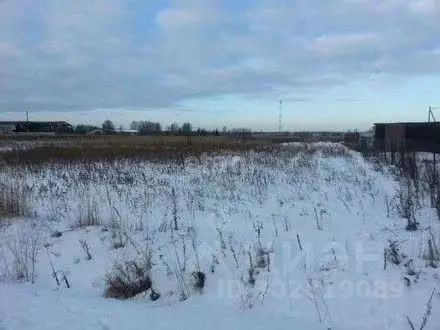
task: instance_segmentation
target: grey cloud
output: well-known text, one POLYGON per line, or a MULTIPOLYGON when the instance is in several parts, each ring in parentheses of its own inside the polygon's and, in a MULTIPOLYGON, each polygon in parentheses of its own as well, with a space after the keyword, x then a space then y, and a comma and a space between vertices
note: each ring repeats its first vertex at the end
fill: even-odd
POLYGON ((169 7, 160 9, 153 20, 136 30, 132 25, 133 20, 141 18, 134 8, 129 9, 125 0, 61 1, 43 0, 44 10, 20 10, 27 0, 0 3, 0 25, 6 33, 0 33, 0 108, 11 111, 31 107, 36 110, 72 111, 99 108, 174 108, 189 99, 213 97, 234 94, 262 99, 277 97, 283 93, 295 92, 297 100, 302 101, 320 89, 345 83, 350 80, 377 74, 409 76, 440 72, 440 62, 437 48, 440 41, 439 5, 436 0, 383 1, 375 0, 300 0, 296 1, 258 0, 250 2, 239 10, 225 10, 220 1, 206 1, 203 6, 197 1, 168 1, 169 7), (28 20, 31 15, 41 30, 38 34, 20 29, 20 22, 28 20), (146 27, 155 30, 154 34, 139 36, 146 27), (35 37, 29 44, 29 33, 35 37))

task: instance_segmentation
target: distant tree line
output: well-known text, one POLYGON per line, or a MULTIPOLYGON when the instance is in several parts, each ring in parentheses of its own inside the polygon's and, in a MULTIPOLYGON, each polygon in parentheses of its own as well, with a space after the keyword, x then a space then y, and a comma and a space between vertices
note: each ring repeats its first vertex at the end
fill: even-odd
POLYGON ((183 123, 180 127, 178 123, 173 123, 164 130, 162 129, 161 124, 157 122, 147 121, 133 121, 130 126, 130 130, 136 130, 139 134, 144 135, 164 134, 164 133, 180 135, 192 135, 193 131, 191 123, 187 122, 183 123))
MULTIPOLYGON (((186 122, 181 125, 177 123, 173 123, 164 129, 159 122, 147 121, 139 120, 141 121, 132 121, 130 125, 130 130, 138 132, 141 135, 172 135, 195 136, 204 136, 235 135, 250 135, 252 130, 246 129, 239 129, 229 130, 225 127, 220 131, 217 129, 213 130, 209 130, 202 128, 193 129, 192 123, 186 122)), ((90 125, 76 125, 74 132, 80 134, 85 134, 97 130, 102 130, 105 134, 111 134, 120 131, 124 132, 121 126, 118 130, 111 120, 107 119, 102 123, 101 128, 90 125)))

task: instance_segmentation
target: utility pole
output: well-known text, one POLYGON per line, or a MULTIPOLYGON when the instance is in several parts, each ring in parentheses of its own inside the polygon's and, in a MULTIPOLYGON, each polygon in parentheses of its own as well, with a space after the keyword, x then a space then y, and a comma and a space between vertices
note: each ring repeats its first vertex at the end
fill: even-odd
POLYGON ((279 111, 278 126, 278 130, 281 134, 282 126, 282 100, 280 100, 279 103, 279 111))
POLYGON ((29 122, 29 111, 26 111, 26 122, 29 122))

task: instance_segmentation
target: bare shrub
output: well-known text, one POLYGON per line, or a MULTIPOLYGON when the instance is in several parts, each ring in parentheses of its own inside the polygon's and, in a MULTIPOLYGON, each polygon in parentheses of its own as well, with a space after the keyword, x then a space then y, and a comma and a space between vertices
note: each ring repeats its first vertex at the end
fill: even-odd
POLYGON ((79 242, 82 248, 85 253, 87 261, 92 259, 92 255, 90 251, 90 248, 86 240, 79 240, 79 242))
POLYGON ((220 265, 219 264, 218 258, 214 255, 213 254, 210 268, 211 273, 214 273, 215 271, 216 265, 220 265))
POLYGON ((174 254, 174 259, 172 262, 173 272, 176 278, 177 282, 178 291, 181 301, 186 300, 190 295, 190 291, 188 285, 189 284, 185 274, 187 261, 188 256, 186 252, 187 250, 186 246, 186 242, 183 236, 178 233, 174 231, 172 224, 171 227, 171 238, 172 250, 174 254), (182 244, 179 247, 179 241, 182 244), (182 251, 182 253, 179 252, 182 251))
POLYGON ((128 236, 122 222, 117 220, 118 219, 113 219, 111 222, 110 226, 111 238, 111 245, 114 249, 118 249, 123 248, 126 246, 128 240, 128 236))
POLYGON ((89 197, 86 202, 83 209, 82 204, 79 209, 79 214, 76 220, 72 225, 73 228, 81 228, 93 226, 99 226, 101 222, 100 220, 99 213, 98 203, 94 200, 89 197))
POLYGON ((171 196, 172 204, 172 212, 174 229, 176 232, 179 228, 178 223, 178 215, 177 204, 177 200, 176 193, 174 188, 172 188, 171 196))
POLYGON ((423 255, 423 259, 426 261, 426 265, 429 267, 433 268, 437 268, 440 261, 440 251, 438 245, 438 241, 436 241, 434 236, 430 230, 429 232, 430 236, 428 237, 427 244, 425 248, 425 251, 423 255))
POLYGON ((387 193, 385 196, 385 204, 387 212, 387 218, 390 218, 390 201, 387 193))
POLYGON ((0 268, 0 279, 12 281, 30 281, 35 283, 37 258, 42 247, 41 232, 41 227, 38 227, 32 224, 26 224, 16 229, 12 229, 10 233, 5 234, 4 240, 0 246, 0 256, 3 262, 0 268))
POLYGON ((250 250, 248 251, 249 261, 248 275, 247 284, 248 284, 252 287, 255 285, 256 281, 255 276, 257 272, 257 271, 253 262, 251 251, 250 250))
POLYGON ((28 216, 31 215, 32 211, 30 203, 30 195, 22 181, 12 179, 2 178, 0 181, 0 218, 8 218, 28 216))
POLYGON ((431 207, 436 207, 439 212, 437 205, 438 201, 439 183, 437 172, 434 163, 428 162, 421 168, 422 173, 421 177, 421 181, 425 184, 425 190, 427 190, 430 200, 431 207))
POLYGON ((269 254, 266 254, 266 251, 260 247, 258 247, 256 253, 256 267, 259 268, 263 269, 267 267, 269 267, 268 264, 268 258, 269 254))
POLYGON ((323 215, 325 211, 321 209, 318 217, 318 212, 316 207, 314 207, 315 220, 317 227, 318 230, 322 230, 322 223, 323 215))
POLYGON ((438 218, 440 219, 440 184, 438 185, 437 185, 435 197, 434 202, 434 206, 436 209, 438 218))
MULTIPOLYGON (((432 299, 436 290, 434 288, 431 293, 430 297, 426 305, 426 307, 424 315, 421 323, 418 329, 421 330, 425 329, 425 328, 430 317, 432 312, 432 299)), ((412 330, 414 330, 416 329, 414 325, 414 324, 408 316, 407 319, 409 326, 412 330)))
POLYGON ((111 246, 116 249, 124 248, 130 239, 127 228, 128 228, 127 221, 122 218, 119 212, 115 207, 111 207, 111 213, 110 220, 108 224, 110 228, 111 236, 111 246))
POLYGON ((419 169, 415 152, 400 151, 399 154, 398 167, 400 168, 404 175, 408 176, 412 179, 416 186, 418 186, 419 180, 420 169, 419 169))
POLYGON ((327 329, 331 329, 332 319, 329 308, 328 309, 327 303, 325 299, 325 295, 324 290, 325 290, 324 283, 320 281, 315 280, 310 277, 309 276, 307 280, 308 286, 308 291, 310 292, 305 291, 306 296, 315 307, 318 318, 320 323, 325 323, 328 325, 327 329))
POLYGON ((138 260, 133 260, 123 263, 116 263, 112 271, 105 276, 106 288, 104 294, 105 298, 128 299, 148 290, 151 289, 152 281, 150 276, 151 266, 151 260, 136 261, 138 260))
POLYGON ((412 181, 409 177, 402 177, 399 183, 399 188, 397 194, 397 208, 399 213, 401 217, 407 220, 406 230, 411 231, 416 231, 418 228, 418 223, 415 218, 416 209, 417 203, 417 193, 415 189, 414 185, 412 181))
POLYGON ((397 241, 390 241, 389 239, 389 246, 384 249, 384 269, 386 269, 387 265, 388 261, 389 262, 396 265, 400 265, 402 262, 406 257, 401 251, 400 249, 399 242, 397 241))

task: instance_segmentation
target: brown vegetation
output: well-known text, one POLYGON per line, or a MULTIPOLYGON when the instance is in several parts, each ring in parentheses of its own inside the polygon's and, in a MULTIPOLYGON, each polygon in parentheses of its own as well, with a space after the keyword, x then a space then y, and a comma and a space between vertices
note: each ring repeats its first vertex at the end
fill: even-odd
POLYGON ((105 279, 106 287, 104 294, 105 298, 128 299, 148 290, 151 289, 152 283, 150 276, 150 265, 147 263, 141 263, 134 261, 131 261, 119 264, 116 264, 112 272, 107 274, 105 279))
MULTIPOLYGON (((4 164, 14 165, 19 164, 38 164, 51 162, 94 161, 122 159, 132 159, 163 160, 178 161, 190 156, 198 156, 204 153, 217 153, 223 151, 232 151, 241 152, 251 150, 258 151, 282 142, 288 142, 289 138, 277 137, 239 137, 217 136, 131 136, 109 135, 94 136, 74 135, 52 136, 17 136, 13 143, 23 144, 23 148, 16 148, 2 153, 1 157, 4 164)), ((10 139, 3 136, 0 141, 7 146, 10 139)))
POLYGON ((9 218, 25 216, 31 214, 31 209, 29 201, 29 197, 25 188, 22 182, 17 181, 10 179, 2 179, 0 182, 0 218, 9 218))

